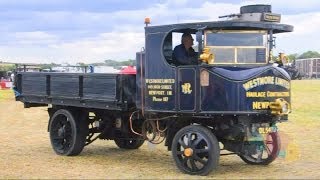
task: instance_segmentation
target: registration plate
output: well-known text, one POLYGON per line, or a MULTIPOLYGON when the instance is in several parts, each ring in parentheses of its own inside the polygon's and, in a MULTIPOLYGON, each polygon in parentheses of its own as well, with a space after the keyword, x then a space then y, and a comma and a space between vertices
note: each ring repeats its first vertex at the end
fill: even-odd
POLYGON ((277 130, 277 127, 271 126, 273 127, 260 127, 258 128, 258 132, 261 134, 268 134, 274 132, 278 131, 277 130))

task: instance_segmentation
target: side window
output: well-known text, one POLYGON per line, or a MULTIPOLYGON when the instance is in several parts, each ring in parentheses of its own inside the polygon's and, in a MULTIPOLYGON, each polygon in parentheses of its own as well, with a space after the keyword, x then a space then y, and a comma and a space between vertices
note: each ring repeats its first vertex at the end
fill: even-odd
POLYGON ((172 54, 173 50, 171 49, 173 49, 172 44, 172 33, 170 33, 166 36, 163 46, 163 54, 165 58, 168 63, 168 64, 172 64, 173 63, 172 58, 172 54))
MULTIPOLYGON (((181 38, 183 33, 181 32, 170 32, 172 33, 168 33, 168 34, 165 38, 163 46, 163 54, 167 62, 172 65, 176 65, 174 61, 173 63, 173 56, 172 58, 174 48, 179 45, 181 44, 181 38)), ((193 49, 197 52, 198 52, 198 42, 194 41, 193 49)), ((193 39, 196 39, 195 34, 192 34, 193 39)))
POLYGON ((177 32, 173 32, 172 35, 172 40, 173 46, 172 51, 176 46, 181 44, 181 37, 183 33, 177 32))
MULTIPOLYGON (((181 38, 183 34, 184 33, 177 32, 173 32, 172 35, 172 51, 176 46, 181 44, 181 38)), ((192 38, 194 39, 193 46, 192 46, 196 53, 197 51, 198 53, 198 42, 196 40, 196 36, 195 34, 191 34, 192 38)))

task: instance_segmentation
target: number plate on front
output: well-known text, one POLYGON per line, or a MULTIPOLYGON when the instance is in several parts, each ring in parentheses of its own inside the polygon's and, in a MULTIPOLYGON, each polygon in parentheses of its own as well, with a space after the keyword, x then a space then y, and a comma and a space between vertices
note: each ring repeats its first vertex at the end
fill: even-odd
POLYGON ((278 131, 277 130, 277 128, 275 127, 260 127, 259 129, 258 127, 258 132, 261 134, 268 134, 274 132, 278 131))

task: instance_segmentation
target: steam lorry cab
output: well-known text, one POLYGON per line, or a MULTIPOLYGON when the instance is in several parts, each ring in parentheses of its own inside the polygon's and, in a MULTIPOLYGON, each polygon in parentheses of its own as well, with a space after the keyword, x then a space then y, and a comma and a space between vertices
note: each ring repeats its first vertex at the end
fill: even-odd
POLYGON ((290 110, 290 77, 286 71, 270 63, 274 41, 274 34, 294 31, 293 27, 285 24, 279 24, 281 15, 272 13, 270 5, 251 5, 241 7, 239 14, 227 15, 228 20, 209 22, 186 23, 145 27, 145 48, 136 53, 136 74, 61 73, 32 73, 22 72, 17 74, 15 91, 17 100, 23 102, 26 107, 48 106, 49 121, 48 129, 53 150, 59 155, 73 156, 79 154, 85 146, 97 139, 114 140, 118 148, 131 149, 137 149, 146 141, 155 144, 164 143, 172 153, 173 158, 179 170, 185 173, 197 175, 206 175, 217 168, 220 156, 232 154, 238 155, 245 163, 257 165, 266 165, 272 162, 277 158, 280 148, 280 138, 277 132, 276 123, 288 120, 288 114, 290 110), (196 41, 194 49, 198 52, 199 63, 195 65, 179 65, 172 59, 172 54, 175 44, 174 39, 183 33, 190 33, 196 41), (230 153, 220 154, 221 150, 226 150, 230 153))

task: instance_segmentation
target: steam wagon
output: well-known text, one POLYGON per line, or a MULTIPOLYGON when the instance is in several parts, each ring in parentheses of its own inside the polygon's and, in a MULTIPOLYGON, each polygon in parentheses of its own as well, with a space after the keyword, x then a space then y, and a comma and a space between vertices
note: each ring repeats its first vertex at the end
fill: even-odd
POLYGON ((167 25, 145 27, 145 47, 136 53, 136 74, 122 74, 23 72, 17 74, 15 91, 17 101, 23 102, 25 108, 43 106, 47 106, 49 115, 48 128, 52 147, 56 154, 66 156, 74 156, 79 154, 85 146, 97 139, 113 140, 119 148, 128 149, 137 149, 146 141, 156 144, 163 143, 172 152, 172 156, 176 165, 182 172, 194 175, 206 175, 218 167, 220 156, 232 154, 237 155, 247 164, 260 165, 266 165, 276 160, 280 147, 280 140, 276 124, 288 120, 288 114, 290 110, 290 77, 286 71, 270 63, 274 46, 274 34, 293 31, 293 26, 280 23, 281 15, 272 13, 270 5, 250 5, 241 7, 240 13, 223 16, 227 18, 220 21, 173 24, 167 25), (172 58, 173 49, 175 45, 175 37, 179 37, 183 33, 191 33, 196 42, 194 48, 198 53, 199 63, 194 65, 178 65, 172 58), (220 150, 226 150, 231 153, 220 154, 220 150))

